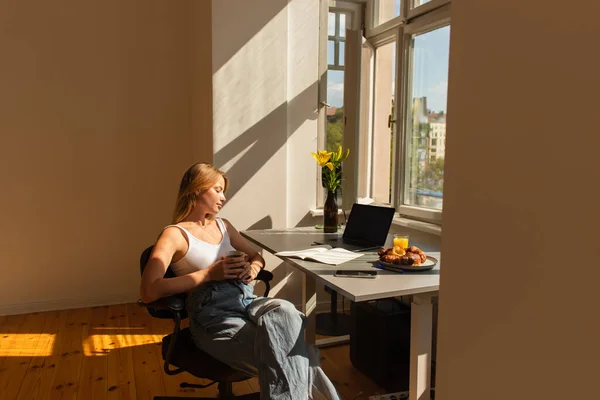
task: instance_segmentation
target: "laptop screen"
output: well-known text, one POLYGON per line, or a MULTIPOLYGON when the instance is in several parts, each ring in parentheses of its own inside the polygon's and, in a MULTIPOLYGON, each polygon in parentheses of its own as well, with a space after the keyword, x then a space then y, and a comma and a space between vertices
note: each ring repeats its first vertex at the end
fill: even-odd
POLYGON ((356 241, 371 243, 375 245, 384 245, 390 228, 395 211, 393 207, 387 207, 357 204, 355 202, 348 217, 347 225, 345 229, 343 237, 345 240, 356 241))

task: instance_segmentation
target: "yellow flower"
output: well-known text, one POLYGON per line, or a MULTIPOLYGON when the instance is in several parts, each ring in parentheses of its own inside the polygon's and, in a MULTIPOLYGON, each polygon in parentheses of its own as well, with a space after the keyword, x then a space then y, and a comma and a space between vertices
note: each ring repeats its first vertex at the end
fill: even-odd
POLYGON ((331 157, 331 161, 335 163, 340 163, 347 158, 350 152, 350 149, 348 149, 344 152, 342 148, 342 146, 339 146, 336 152, 333 153, 331 157))
MULTIPOLYGON (((328 152, 325 150, 320 150, 322 151, 318 151, 318 153, 311 153, 313 157, 321 167, 325 166, 329 163, 330 165, 329 161, 332 155, 332 152, 328 152)), ((329 166, 327 166, 331 169, 333 169, 333 165, 329 166)))
POLYGON ((335 162, 339 161, 340 158, 342 153, 342 148, 343 147, 339 146, 337 151, 332 154, 331 161, 335 162))
MULTIPOLYGON (((346 159, 348 156, 350 152, 350 149, 347 149, 341 156, 339 160, 340 162, 346 159)), ((340 149, 341 151, 341 146, 340 149)))
POLYGON ((341 185, 342 179, 342 163, 348 156, 350 152, 349 148, 343 151, 342 146, 338 146, 337 150, 333 152, 330 152, 326 150, 321 150, 316 153, 311 153, 313 157, 321 168, 321 179, 323 187, 324 187, 331 191, 337 191, 341 185))

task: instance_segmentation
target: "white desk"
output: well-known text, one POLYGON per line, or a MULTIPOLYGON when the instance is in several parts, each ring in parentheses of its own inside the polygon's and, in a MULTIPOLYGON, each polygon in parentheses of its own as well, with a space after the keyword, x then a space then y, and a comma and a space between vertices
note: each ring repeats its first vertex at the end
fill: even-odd
MULTIPOLYGON (((377 254, 372 252, 340 266, 333 266, 297 259, 280 257, 287 263, 304 272, 302 295, 302 310, 308 318, 306 333, 306 341, 315 344, 315 334, 316 282, 318 281, 342 294, 351 300, 357 302, 406 295, 413 295, 411 309, 411 331, 409 400, 430 400, 430 392, 431 352, 433 312, 431 298, 437 295, 439 287, 439 270, 441 262, 439 252, 426 252, 440 261, 433 270, 416 273, 406 273, 400 274, 378 269, 378 279, 341 278, 332 276, 337 269, 363 269, 374 268, 373 263, 378 260, 377 254)), ((308 249, 314 241, 322 238, 324 234, 311 227, 279 230, 259 230, 242 232, 243 236, 260 247, 272 253, 290 250, 308 249)))

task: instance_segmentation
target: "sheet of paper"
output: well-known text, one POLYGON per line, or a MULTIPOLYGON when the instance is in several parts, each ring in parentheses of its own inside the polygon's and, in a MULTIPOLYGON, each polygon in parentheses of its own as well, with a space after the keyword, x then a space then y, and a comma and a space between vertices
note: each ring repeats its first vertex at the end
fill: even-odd
POLYGON ((334 265, 338 265, 351 260, 361 257, 364 254, 352 252, 348 250, 340 248, 329 249, 319 248, 308 249, 295 251, 287 251, 275 253, 276 256, 302 258, 308 260, 312 260, 326 264, 334 265))

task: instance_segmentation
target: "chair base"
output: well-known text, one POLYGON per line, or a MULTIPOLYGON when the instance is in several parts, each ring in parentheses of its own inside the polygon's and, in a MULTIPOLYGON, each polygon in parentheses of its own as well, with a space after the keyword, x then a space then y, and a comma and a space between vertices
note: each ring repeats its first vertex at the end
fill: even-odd
POLYGON ((220 397, 222 396, 216 397, 190 397, 188 396, 184 397, 162 396, 155 396, 153 400, 181 400, 185 399, 186 400, 214 400, 218 399, 253 400, 260 400, 260 393, 253 393, 249 394, 230 397, 220 397))
POLYGON ((207 400, 213 400, 217 399, 226 400, 260 400, 260 393, 253 393, 242 395, 237 396, 233 394, 231 382, 218 382, 219 387, 217 398, 211 397, 212 398, 204 397, 184 397, 162 396, 155 396, 153 400, 169 400, 184 399, 207 400))

